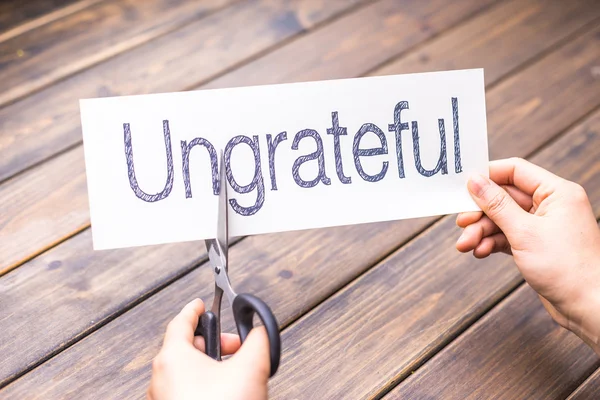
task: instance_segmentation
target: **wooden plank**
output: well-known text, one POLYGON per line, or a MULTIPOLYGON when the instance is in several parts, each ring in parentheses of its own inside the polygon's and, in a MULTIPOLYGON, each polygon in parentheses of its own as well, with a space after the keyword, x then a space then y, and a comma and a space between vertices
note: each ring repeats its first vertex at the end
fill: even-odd
MULTIPOLYGON (((397 384, 522 281, 521 277, 510 257, 498 255, 480 261, 469 255, 459 255, 453 246, 460 233, 452 218, 445 218, 423 234, 322 304, 283 333, 283 343, 287 343, 282 358, 280 374, 275 378, 272 390, 276 398, 320 397, 325 398, 362 398, 380 395, 397 384)), ((586 125, 581 125, 536 156, 533 161, 567 178, 580 182, 588 191, 596 216, 600 216, 600 111, 586 125)), ((459 367, 451 373, 447 368, 432 375, 428 383, 434 398, 451 398, 443 393, 433 390, 432 381, 445 382, 450 387, 463 379, 467 371, 459 367)), ((476 346, 471 357, 481 358, 492 353, 489 344, 476 346)), ((576 374, 589 373, 594 361, 588 352, 576 374)), ((491 361, 484 369, 494 374, 499 366, 491 361)), ((506 351, 507 347, 490 345, 499 352, 506 351)), ((433 398, 415 394, 401 398, 433 398)), ((546 398, 542 396, 517 396, 512 398, 546 398)), ((513 351, 503 353, 508 358, 516 357, 513 351)), ((483 381, 477 378, 470 383, 480 386, 483 381)), ((495 398, 493 393, 475 398, 495 398)), ((456 392, 458 398, 466 397, 465 393, 456 392)), ((472 340, 465 343, 466 348, 474 344, 472 340)), ((474 365, 472 371, 482 370, 474 365)), ((450 363, 459 362, 453 358, 450 363)))
POLYGON ((0 3, 0 34, 19 25, 43 16, 54 11, 58 8, 62 8, 76 2, 78 0, 32 0, 25 3, 21 0, 5 0, 0 3))
POLYGON ((46 24, 0 43, 0 53, 7 56, 0 58, 0 105, 4 105, 77 72, 162 35, 203 17, 235 0, 194 0, 190 1, 168 0, 148 0, 141 4, 135 0, 108 0, 83 9, 51 23, 46 24))
POLYGON ((427 399, 432 398, 455 399, 543 399, 565 399, 600 363, 600 359, 593 350, 573 334, 555 323, 542 305, 537 294, 527 285, 523 285, 505 301, 501 303, 456 340, 385 397, 387 399, 427 399))
MULTIPOLYGON (((85 173, 82 148, 71 151, 79 154, 65 154, 49 165, 44 165, 26 173, 0 188, 0 201, 9 204, 20 203, 16 194, 29 198, 29 202, 6 214, 10 217, 16 211, 23 219, 16 218, 5 228, 0 230, 0 259, 0 274, 9 270, 43 251, 89 224, 89 215, 87 209, 87 191, 81 192, 82 187, 72 184, 85 179, 85 173), (55 222, 51 225, 38 225, 35 230, 30 229, 31 222, 23 223, 25 218, 31 220, 34 215, 44 215, 52 212, 55 222), (36 186, 29 183, 45 179, 46 175, 53 175, 51 186, 36 186), (52 197, 56 202, 48 202, 47 197, 52 197)), ((523 35, 521 41, 507 41, 504 47, 520 48, 524 47, 528 49, 527 53, 514 52, 521 55, 520 61, 524 62, 546 50, 549 45, 560 41, 570 32, 559 29, 540 30, 544 38, 536 34, 530 37, 523 35)), ((457 57, 468 59, 481 59, 485 68, 495 70, 497 77, 504 75, 514 67, 516 58, 493 58, 484 56, 497 48, 499 39, 492 35, 489 43, 470 48, 457 57), (505 67, 498 66, 504 63, 505 67)), ((483 25, 500 25, 506 18, 505 7, 492 9, 478 17, 476 26, 483 25)), ((533 7, 556 24, 560 21, 560 13, 547 13, 552 7, 535 8, 539 1, 533 0, 526 0, 526 2, 516 1, 527 9, 533 7)), ((435 56, 437 49, 446 49, 436 45, 437 41, 432 41, 425 47, 434 46, 435 48, 428 51, 432 59, 431 63, 443 65, 450 60, 449 56, 439 57, 435 56)), ((525 96, 515 97, 520 91, 518 82, 507 91, 512 104, 519 99, 523 104, 533 100, 525 96)), ((511 27, 513 31, 520 32, 526 29, 533 20, 520 17, 520 23, 511 27)), ((320 71, 327 71, 328 77, 336 76, 337 63, 333 61, 329 70, 325 64, 319 67, 320 71)), ((468 42, 470 36, 459 28, 450 32, 459 40, 468 42)), ((305 36, 303 40, 310 40, 313 45, 321 40, 322 33, 317 32, 305 36)), ((281 70, 290 69, 290 77, 294 70, 294 65, 287 67, 265 66, 264 71, 281 70)), ((581 23, 587 22, 586 16, 587 3, 581 2, 579 14, 583 19, 581 23)), ((365 41, 362 46, 355 46, 355 54, 361 54, 363 47, 373 47, 369 41, 365 41)), ((543 98, 550 98, 554 96, 552 86, 548 86, 543 98)), ((369 65, 360 74, 377 65, 382 59, 373 57, 373 65, 369 65)), ((341 33, 334 27, 322 29, 336 36, 341 33)), ((566 86, 570 81, 562 79, 558 74, 557 81, 566 86)), ((502 122, 490 125, 492 129, 502 129, 502 122)), ((593 86, 586 86, 588 90, 583 92, 594 95, 593 86)), ((355 19, 354 14, 340 20, 355 19)), ((491 84, 495 82, 488 73, 487 78, 491 84)), ((402 66, 398 71, 390 70, 391 73, 402 72, 402 66)), ((513 11, 512 1, 507 11, 513 11)), ((242 84, 241 78, 235 78, 238 84, 242 84)), ((438 39, 446 42, 445 35, 438 39)), ((530 145, 523 154, 532 150, 530 145)), ((413 42, 407 42, 406 47, 410 46, 413 42)), ((585 86, 587 81, 580 83, 585 86)), ((499 98, 497 102, 505 101, 499 98)), ((253 80, 251 74, 248 79, 253 80)))
MULTIPOLYGON (((19 312, 31 315, 36 315, 36 319, 42 321, 47 316, 53 315, 52 319, 48 321, 48 331, 44 338, 37 336, 34 340, 39 342, 31 343, 32 338, 27 338, 28 342, 23 344, 26 348, 30 349, 25 356, 18 354, 5 364, 6 368, 0 379, 3 383, 8 381, 32 366, 41 360, 58 351, 80 335, 82 329, 80 324, 73 323, 71 319, 64 323, 60 319, 56 320, 56 314, 48 311, 44 311, 46 302, 41 301, 30 307, 21 308, 19 312)), ((357 231, 353 230, 346 235, 335 230, 331 231, 326 231, 324 236, 317 235, 317 239, 321 240, 332 232, 337 233, 335 237, 342 241, 342 245, 346 247, 355 242, 360 235, 367 234, 377 239, 376 244, 370 247, 373 253, 365 254, 361 257, 352 256, 353 269, 348 269, 348 275, 337 277, 347 282, 359 271, 363 270, 383 256, 391 251, 413 234, 424 228, 431 220, 426 219, 403 223, 400 228, 398 224, 382 225, 376 225, 379 235, 375 235, 369 228, 362 227, 357 231)), ((55 259, 54 249, 8 275, 3 279, 15 279, 10 277, 26 274, 31 281, 32 288, 36 285, 48 285, 56 295, 66 300, 73 297, 68 284, 64 283, 62 278, 57 281, 49 280, 43 275, 44 268, 55 259), (28 271, 37 271, 40 273, 26 272, 28 271)), ((103 304, 100 308, 105 307, 103 312, 98 312, 92 317, 96 321, 104 321, 114 315, 115 311, 110 308, 111 304, 133 304, 136 300, 136 296, 124 291, 123 293, 115 293, 110 304, 103 304)), ((52 169, 52 176, 65 177, 65 181, 74 181, 73 175, 65 172, 79 169, 76 163, 82 163, 81 155, 73 153, 60 169, 52 169)), ((116 283, 121 279, 128 281, 136 281, 137 268, 123 268, 123 264, 117 263, 111 271, 116 283)), ((20 331, 25 328, 20 324, 14 324, 11 319, 14 315, 9 306, 5 311, 5 320, 1 319, 8 326, 4 330, 8 336, 14 336, 26 339, 27 335, 16 335, 15 326, 20 331), (14 335, 9 334, 9 329, 14 335)), ((91 247, 88 243, 88 251, 84 253, 86 257, 93 258, 99 263, 112 265, 114 262, 101 261, 105 256, 112 260, 118 259, 118 251, 99 254, 92 254, 91 247)), ((84 245, 71 245, 72 241, 88 240, 87 233, 79 236, 58 247, 69 249, 73 246, 74 256, 80 257, 83 253, 81 249, 84 245)), ((12 295, 6 294, 6 297, 28 296, 29 290, 22 286, 16 288, 8 285, 7 292, 15 293, 12 295)), ((307 245, 316 243, 312 233, 307 235, 296 236, 295 247, 300 243, 307 245)), ((191 263, 185 257, 185 252, 181 258, 170 258, 169 261, 182 266, 191 263)), ((71 195, 64 196, 65 203, 77 204, 79 201, 84 202, 83 198, 71 195)), ((293 257, 280 255, 285 262, 292 262, 302 259, 306 256, 297 253, 293 257)), ((324 247, 322 251, 309 260, 314 264, 320 258, 322 260, 329 248, 324 247)), ((33 169, 31 173, 36 173, 42 180, 49 172, 45 169, 33 169)), ((54 185, 56 192, 68 192, 68 185, 64 184, 65 191, 54 185)), ((181 269, 176 272, 159 269, 156 273, 180 273, 181 269)), ((63 265, 71 265, 66 256, 61 256, 63 265)), ((158 264, 164 260, 164 256, 156 255, 155 259, 158 264)), ((148 292, 155 290, 156 286, 143 289, 148 292)), ((93 279, 94 274, 90 272, 86 279, 93 279)), ((19 349, 20 347, 13 344, 9 349, 19 349)), ((12 304, 28 304, 28 302, 17 302, 12 304)), ((31 190, 27 192, 32 194, 40 191, 31 190)), ((96 292, 91 284, 90 293, 96 292)), ((146 253, 152 249, 139 249, 146 253)), ((9 192, 16 192, 14 186, 9 192)), ((331 249, 337 248, 329 243, 331 249)), ((328 291, 333 288, 329 284, 328 291)), ((18 198, 12 201, 17 203, 18 198)), ((300 313, 301 309, 294 312, 300 313)), ((67 250, 61 250, 67 254, 67 250)), ((23 192, 19 195, 23 197, 23 192)), ((79 168, 83 171, 83 167, 79 168)))
MULTIPOLYGON (((233 265, 245 265, 238 272, 232 267, 232 278, 236 287, 257 293, 271 304, 282 325, 287 325, 335 291, 366 270, 383 256, 396 248, 431 221, 427 219, 345 227, 340 228, 249 237, 233 248, 231 254, 233 265)), ((131 391, 140 394, 147 382, 148 366, 160 343, 164 327, 178 307, 197 294, 206 300, 211 286, 211 274, 200 268, 72 347, 9 386, 6 394, 25 393, 33 384, 50 394, 58 395, 68 389, 112 397, 131 391), (97 373, 109 378, 100 380, 94 379, 97 373), (132 333, 131 326, 140 328, 132 333), (93 366, 91 370, 86 370, 85 365, 93 366), (124 390, 115 395, 114 390, 124 390)), ((385 268, 400 269, 406 264, 410 270, 396 274, 391 284, 397 279, 415 285, 416 295, 408 298, 415 307, 412 317, 403 318, 401 323, 416 329, 413 339, 418 340, 419 326, 426 326, 427 333, 442 325, 430 327, 427 320, 419 321, 420 305, 439 307, 445 304, 437 304, 435 294, 425 303, 417 301, 428 296, 417 287, 429 277, 439 279, 436 284, 441 288, 448 285, 473 290, 452 268, 438 273, 435 255, 425 253, 438 241, 444 239, 446 244, 435 247, 454 249, 455 235, 438 227, 439 235, 425 235, 415 244, 409 246, 412 257, 397 255, 401 265, 386 263, 387 267, 377 268, 386 280, 385 268), (424 260, 431 260, 430 275, 420 264, 424 260), (418 279, 405 280, 399 275, 415 273, 418 279), (443 281, 448 275, 459 283, 443 281)), ((506 265, 496 265, 493 259, 482 266, 465 265, 465 271, 476 271, 478 278, 497 282, 496 298, 518 283, 520 277, 506 265)), ((77 327, 58 325, 58 314, 54 313, 49 336, 37 339, 44 342, 46 351, 59 352, 62 346, 52 336, 64 330, 77 332, 77 327)), ((52 256, 53 250, 3 277, 18 276, 26 271, 41 282, 45 279, 33 263, 45 258, 40 265, 47 265, 52 256)), ((565 156, 556 158, 558 165, 555 170, 566 175, 580 167, 579 160, 565 156)), ((136 281, 135 270, 125 269, 119 264, 110 269, 116 286, 120 280, 136 281)), ((550 59, 535 65, 521 77, 526 81, 530 74, 541 74, 557 70, 550 59)), ((31 319, 51 315, 42 299, 27 309, 31 319)), ((561 130, 562 126, 542 127, 538 136, 541 144, 561 130)), ((565 109, 568 99, 559 99, 547 104, 568 119, 571 110, 565 109)), ((581 163, 598 155, 592 152, 600 147, 585 143, 579 146, 588 152, 580 155, 581 163)), ((471 260, 469 256, 451 253, 441 260, 439 266, 448 269, 448 262, 455 260, 471 260)), ((335 342, 325 329, 309 328, 321 335, 323 346, 335 342)), ((57 296, 73 296, 63 292, 64 283, 49 282, 57 296)), ((510 154, 523 155, 518 142, 506 142, 510 154)), ((24 288, 14 291, 7 288, 7 297, 27 296, 30 291, 24 288)), ((0 351, 14 351, 28 345, 32 335, 17 335, 29 341, 0 351)), ((0 319, 0 330, 12 328, 11 316, 0 319)), ((543 154, 560 154, 557 150, 570 148, 561 142, 543 154)), ((575 67, 571 74, 562 71, 564 80, 578 80, 578 71, 575 67)), ((535 127, 524 122, 521 132, 533 132, 535 127)), ((93 319, 106 319, 110 316, 101 311, 93 319)), ((379 310, 380 298, 363 308, 370 310, 373 303, 379 310)), ((454 220, 447 220, 444 226, 454 227, 454 220)), ((478 300, 465 295, 464 303, 478 300)), ((473 318, 477 310, 473 310, 464 319, 473 318)), ((58 247, 65 246, 82 236, 78 236, 58 247)), ((119 252, 107 252, 114 260, 119 252)), ((294 335, 283 343, 294 343, 294 335)), ((499 99, 506 97, 510 93, 500 93, 499 99)), ((368 290, 375 290, 378 284, 374 283, 368 290)), ((95 289, 90 287, 90 302, 95 289)), ((33 359, 47 354, 41 351, 33 359)), ((578 40, 570 45, 581 47, 578 40)), ((416 343, 405 346, 415 349, 416 343)), ((528 94, 534 97, 538 94, 534 91, 528 94)), ((153 258, 157 264, 161 262, 160 258, 153 258)), ((563 51, 572 52, 568 45, 563 51)), ((512 94, 519 99, 519 91, 512 94)), ((445 305, 457 309, 461 306, 445 305)), ((481 303, 479 311, 486 307, 481 303)))
POLYGON ((369 75, 386 75, 402 73, 411 73, 484 67, 486 84, 492 83, 516 68, 522 65, 525 60, 530 60, 541 53, 552 49, 591 23, 597 23, 600 16, 600 8, 595 0, 585 0, 565 2, 561 0, 545 0, 527 1, 515 0, 500 5, 492 10, 490 15, 481 15, 436 40, 419 47, 404 57, 395 60, 371 73, 369 75), (495 51, 479 51, 482 44, 495 51), (520 42, 520 46, 513 45, 520 42))
POLYGON ((452 7, 447 7, 447 2, 440 0, 421 2, 384 0, 348 17, 334 22, 326 28, 315 32, 266 55, 259 59, 212 81, 202 87, 207 89, 229 87, 283 83, 327 79, 353 78, 364 74, 368 71, 430 38, 442 31, 455 25, 460 21, 485 10, 493 1, 474 2, 464 0, 453 2, 452 7))
MULTIPOLYGON (((464 28, 460 27, 408 55, 406 65, 403 58, 378 70, 372 71, 373 75, 415 72, 414 56, 421 58, 426 54, 428 60, 424 70, 438 70, 448 68, 462 68, 485 67, 488 82, 493 82, 520 65, 562 42, 591 22, 594 30, 598 26, 596 18, 600 15, 600 9, 587 0, 566 3, 559 0, 551 1, 516 1, 499 6, 467 23, 464 28), (473 37, 485 39, 472 46, 473 37), (516 14, 515 21, 506 21, 512 14, 516 14), (488 35, 479 34, 488 27, 488 35), (447 51, 459 47, 461 51, 447 51), (522 49, 515 49, 515 44, 519 44, 522 49), (540 23, 539 29, 531 23, 540 23), (523 7, 522 12, 517 12, 518 7, 523 7), (491 31, 490 26, 499 27, 491 31)), ((529 138, 536 142, 535 133, 526 133, 519 127, 525 120, 533 122, 535 126, 551 126, 554 122, 566 126, 563 121, 556 121, 557 115, 555 111, 541 105, 553 100, 557 93, 579 93, 582 89, 586 93, 582 97, 574 96, 574 103, 568 105, 574 110, 590 110, 598 98, 598 79, 590 72, 599 63, 593 52, 578 59, 563 59, 572 55, 563 51, 545 56, 544 62, 554 62, 567 68, 578 68, 582 75, 575 81, 561 80, 560 73, 544 75, 529 74, 528 81, 522 82, 518 75, 511 77, 502 83, 501 92, 507 93, 509 97, 489 99, 487 109, 490 116, 488 123, 491 128, 502 130, 498 140, 520 140, 526 155, 536 148, 529 138), (533 88, 546 88, 533 99, 528 95, 533 88), (557 79, 554 86, 545 84, 548 79, 557 79), (505 107, 511 108, 512 115, 499 110, 505 107)), ((206 87, 226 87, 234 85, 276 83, 286 77, 285 69, 273 74, 275 67, 291 57, 291 51, 298 52, 315 45, 317 41, 289 50, 284 48, 242 68, 209 83, 206 87)), ((354 63, 346 62, 329 75, 311 71, 292 76, 294 80, 301 80, 309 74, 314 78, 351 77, 347 73, 354 63)), ((502 143, 490 142, 493 157, 503 157, 508 155, 502 143)), ((599 42, 590 34, 590 43, 580 41, 581 45, 593 47, 599 42)), ((325 38, 320 38, 319 43, 325 42, 325 38)))
MULTIPOLYGON (((566 3, 561 0, 514 0, 499 3, 488 11, 476 16, 432 41, 423 44, 405 53, 411 46, 403 46, 398 53, 402 55, 395 59, 392 52, 386 55, 394 60, 366 74, 370 76, 484 67, 486 84, 497 81, 512 70, 560 43, 600 16, 599 7, 591 7, 595 0, 577 0, 566 3), (519 41, 523 46, 514 46, 519 41)), ((318 52, 305 50, 319 43, 319 50, 324 46, 334 46, 330 39, 324 35, 318 40, 304 38, 269 54, 254 62, 246 65, 209 82, 204 88, 217 88, 280 83, 310 79, 326 79, 351 78, 364 74, 369 68, 360 68, 360 62, 345 60, 343 56, 351 56, 354 49, 349 44, 343 48, 324 49, 318 52), (304 66, 288 71, 278 68, 299 53, 309 53, 309 57, 302 60, 304 66), (336 68, 327 67, 333 58, 336 68)), ((389 39, 392 48, 395 41, 405 37, 406 26, 422 27, 425 22, 408 19, 397 25, 399 31, 376 37, 372 30, 366 33, 361 31, 339 32, 340 37, 358 37, 351 44, 358 40, 377 42, 389 39)), ((354 26, 368 26, 357 19, 353 23, 341 25, 354 26)), ((424 14, 428 13, 428 9, 419 9, 424 14)), ((380 55, 374 54, 380 60, 386 60, 380 55)), ((419 33, 425 35, 433 33, 429 31, 419 33)), ((367 55, 361 62, 367 62, 367 55)))
POLYGON ((5 179, 55 154, 81 142, 79 106, 77 99, 93 97, 100 97, 184 90, 242 62, 247 59, 348 10, 363 0, 339 0, 325 2, 321 0, 294 0, 283 2, 272 0, 252 0, 214 13, 209 16, 117 56, 33 94, 0 110, 0 131, 8 133, 0 137, 0 182, 5 179))
MULTIPOLYGON (((115 270, 114 274, 122 273, 124 275, 120 278, 127 280, 136 280, 135 275, 136 269, 127 269, 122 271, 121 265, 119 268, 115 270)), ((47 352, 41 354, 48 354, 53 351, 54 351, 57 346, 57 343, 61 343, 51 339, 56 336, 49 335, 49 338, 44 339, 40 337, 40 340, 43 340, 46 344, 48 348, 47 352)), ((35 314, 40 313, 43 315, 49 314, 44 306, 44 301, 40 304, 36 304, 36 306, 31 308, 31 312, 35 314)), ((66 169, 74 165, 76 166, 76 164, 73 160, 75 159, 70 159, 69 162, 65 163, 64 166, 65 170, 59 170, 58 170, 56 174, 51 174, 54 176, 67 176, 69 175, 64 175, 60 172, 67 170, 66 169)), ((400 238, 394 243, 389 242, 383 247, 390 252, 394 247, 394 245, 401 243, 400 238)), ((415 225, 413 230, 409 230, 408 236, 415 233, 425 225, 415 225)), ((76 199, 78 197, 72 197, 75 195, 72 193, 64 197, 64 201, 68 204, 69 199, 74 198, 76 199)), ((357 268, 358 271, 364 270, 366 266, 361 264, 357 268)), ((38 357, 43 357, 38 354, 37 355, 32 353, 32 359, 38 359, 38 357)), ((58 325, 57 330, 62 332, 62 331, 66 327, 58 325)), ((52 285, 57 284, 60 289, 60 283, 47 282, 48 285, 52 285)), ((24 295, 29 292, 23 288, 18 289, 23 291, 24 295)), ((390 232, 388 231, 382 233, 388 237, 390 232)), ((92 254, 88 254, 88 257, 95 257, 98 255, 92 254)), ((543 135, 539 137, 541 141, 545 140, 543 135)), ((396 233, 396 237, 400 237, 403 236, 399 233, 396 233)), ((557 105, 559 111, 561 106, 562 108, 562 103, 557 105)), ((66 190, 56 190, 59 192, 69 192, 66 190)), ((36 267, 25 266, 24 268, 31 268, 35 269, 36 267)), ((100 316, 94 319, 99 320, 104 317, 100 316)), ((42 196, 49 195, 45 192, 42 192, 42 196)), ((4 243, 8 241, 5 240, 0 240, 0 243, 4 243)), ((566 79, 571 79, 570 75, 563 78, 566 79)), ((77 255, 82 250, 76 249, 77 255)), ((43 275, 40 275, 39 279, 44 279, 43 275)), ((43 172, 40 172, 42 178, 44 176, 43 172)), ((36 192, 32 190, 31 194, 33 195, 36 192)), ((160 258, 157 258, 157 262, 160 262, 160 258)), ((548 132, 553 132, 551 128, 548 132)), ((19 367, 15 367, 15 369, 19 370, 19 367)), ((20 268, 18 273, 22 272, 20 268)), ((68 297, 65 293, 63 296, 68 297)), ((68 247, 68 243, 64 245, 68 247)), ((385 251, 381 250, 384 252, 381 254, 385 254, 385 251)), ((69 177, 68 179, 74 179, 69 177)), ((401 226, 405 226, 403 223, 401 226)), ((32 235, 31 231, 29 234, 32 235)), ((134 300, 129 299, 133 302, 134 300)), ((505 95, 510 95, 509 93, 505 95)), ((106 316, 103 318, 107 318, 106 316)), ((77 331, 77 329, 74 330, 77 331)))
MULTIPOLYGON (((7 203, 18 201, 19 196, 26 196, 32 201, 16 211, 27 220, 19 218, 12 220, 8 229, 0 229, 0 255, 5 255, 0 258, 0 274, 4 273, 48 248, 89 224, 87 205, 87 190, 79 191, 82 187, 73 185, 73 181, 84 182, 85 172, 82 149, 78 148, 62 156, 48 166, 42 165, 18 177, 13 181, 0 187, 0 202, 4 196, 9 197, 7 203), (30 228, 31 215, 44 215, 53 212, 55 222, 52 226, 39 224, 34 232, 30 228), (43 179, 47 175, 55 176, 52 186, 44 186, 46 190, 39 189, 29 181, 43 179), (63 204, 55 208, 51 202, 46 202, 51 190, 54 202, 63 204)), ((313 44, 322 41, 322 36, 326 33, 333 37, 345 34, 339 30, 353 25, 359 20, 374 17, 390 16, 395 9, 397 18, 409 20, 405 11, 396 0, 386 0, 351 14, 326 27, 303 37, 313 44)), ((436 24, 429 30, 428 36, 456 22, 460 9, 463 17, 467 16, 483 3, 477 0, 462 0, 455 3, 453 8, 456 12, 447 14, 448 20, 436 19, 436 24)), ((396 45, 398 51, 415 44, 413 35, 396 35, 396 24, 377 32, 377 37, 384 44, 387 36, 398 36, 396 45)), ((370 64, 363 64, 364 70, 372 68, 389 56, 390 51, 389 47, 383 47, 379 53, 369 58, 370 64)), ((58 123, 56 130, 50 128, 50 139, 56 132, 60 137, 67 132, 75 132, 71 119, 58 123)), ((358 42, 353 47, 354 58, 360 58, 365 49, 374 49, 373 38, 358 42)), ((337 58, 328 63, 319 64, 318 69, 332 75, 336 73, 339 61, 337 58)), ((431 0, 420 3, 422 13, 436 8, 441 0, 431 0)), ((231 48, 220 48, 209 55, 220 58, 231 57, 231 48)), ((76 86, 60 94, 75 99, 77 91, 83 86, 76 86)), ((421 13, 410 17, 415 27, 425 22, 417 19, 421 13)), ((275 69, 285 71, 295 71, 295 65, 289 65, 275 69)), ((332 49, 320 46, 310 53, 315 54, 332 49)), ((274 26, 283 15, 275 15, 269 24, 274 26)), ((58 102, 58 107, 72 107, 67 103, 58 102)), ((223 25, 214 25, 214 29, 223 30, 223 25)), ((335 41, 342 49, 346 44, 335 41)), ((47 111, 39 110, 39 105, 35 107, 40 114, 47 111)), ((348 55, 345 59, 348 64, 352 64, 348 55)), ((239 21, 233 20, 228 22, 239 25, 239 21)), ((97 82, 99 77, 89 77, 97 82)), ((28 109, 23 111, 29 114, 33 111, 28 109)), ((28 147, 26 138, 24 146, 28 147)), ((2 114, 0 109, 0 125, 2 114)), ((7 213, 7 218, 13 214, 7 213)))
MULTIPOLYGON (((463 398, 564 398, 600 364, 600 360, 591 349, 578 338, 553 322, 529 286, 520 289, 497 307, 390 393, 388 398, 426 398, 433 395, 444 399, 463 398)), ((570 160, 574 164, 569 179, 579 178, 597 185, 600 180, 600 110, 551 147, 559 150, 549 155, 542 165, 551 165, 550 157, 555 157, 561 164, 570 160), (586 146, 596 146, 593 158, 582 156, 586 146)), ((600 202, 596 200, 593 204, 597 216, 600 216, 600 202)), ((597 190, 591 188, 591 196, 596 196, 597 190)), ((585 395, 588 391, 582 388, 580 397, 585 395)))
POLYGON ((78 148, 70 151, 0 186, 0 202, 2 209, 0 216, 0 275, 1 275, 52 247, 69 237, 89 227, 90 223, 84 156, 82 149, 78 148))
MULTIPOLYGON (((600 364, 598 356, 578 338, 553 322, 532 290, 527 286, 520 289, 486 316, 389 394, 388 398, 427 398, 432 395, 446 399, 459 398, 564 398, 600 364)), ((547 167, 554 157, 560 164, 571 160, 573 169, 568 178, 573 179, 577 178, 591 183, 586 185, 597 217, 600 216, 600 203, 597 198, 598 191, 595 187, 600 181, 600 110, 552 146, 556 151, 547 150, 548 157, 540 163, 547 167), (582 155, 588 146, 595 147, 592 157, 582 155)), ((592 393, 598 393, 599 384, 593 376, 571 397, 584 399, 593 398, 592 393)))
POLYGON ((60 19, 98 3, 103 0, 35 0, 29 1, 24 6, 22 0, 7 0, 0 3, 0 22, 5 29, 0 29, 0 43, 60 19))
POLYGON ((6 275, 0 279, 0 294, 2 301, 0 312, 0 322, 4 338, 11 339, 0 341, 0 347, 3 360, 0 364, 0 387, 21 371, 30 367, 43 357, 48 357, 53 353, 106 322, 106 315, 117 313, 162 285, 191 270, 205 258, 205 249, 199 243, 191 244, 162 245, 143 251, 132 249, 96 253, 92 252, 90 231, 86 231, 68 242, 37 258, 16 273, 6 275), (35 308, 45 303, 45 314, 35 308), (123 278, 134 273, 135 279, 123 278))
MULTIPOLYGON (((473 319, 487 307, 481 296, 491 296, 496 300, 521 280, 508 257, 497 256, 481 261, 455 251, 454 242, 459 232, 451 218, 447 218, 376 268, 364 274, 360 285, 352 284, 335 297, 335 304, 328 300, 283 333, 284 362, 271 390, 273 398, 345 398, 364 398, 356 392, 366 388, 362 376, 379 376, 386 382, 390 379, 389 366, 400 368, 440 344, 442 336, 449 334, 456 325, 473 319), (331 393, 331 387, 339 378, 339 388, 345 387, 347 391, 331 393)), ((67 397, 75 393, 81 398, 142 398, 149 379, 151 361, 161 344, 166 324, 185 303, 196 296, 209 301, 211 273, 207 268, 199 268, 61 353, 0 391, 0 396, 19 398, 34 388, 46 398, 67 397)), ((359 263, 375 262, 371 248, 381 249, 381 242, 407 231, 406 225, 420 222, 413 220, 399 223, 375 224, 293 233, 249 237, 231 249, 233 286, 242 291, 251 291, 269 302, 281 324, 286 325, 341 285, 355 273, 359 263)), ((585 164, 598 159, 600 148, 600 112, 595 116, 594 131, 577 128, 545 150, 535 161, 567 177, 579 176, 585 164)), ((600 182, 597 175, 589 175, 580 181, 587 186, 596 211, 600 215, 600 182)), ((231 332, 233 327, 228 310, 224 310, 226 330, 231 332)))
POLYGON ((110 0, 85 9, 49 24, 44 25, 0 44, 0 53, 8 56, 0 60, 0 105, 7 104, 68 76, 153 39, 202 17, 232 2, 234 0, 197 0, 185 2, 174 0, 157 0, 145 1, 142 7, 136 0, 110 0))
POLYGON ((600 392, 600 369, 597 369, 594 373, 573 392, 566 400, 587 400, 596 398, 600 392))
MULTIPOLYGON (((187 243, 176 246, 152 246, 141 249, 115 250, 92 253, 90 232, 86 231, 6 275, 0 279, 0 295, 3 301, 0 311, 0 329, 10 341, 0 342, 0 352, 4 357, 0 367, 0 387, 100 326, 173 278, 189 272, 204 252, 203 242, 187 243)), ((295 295, 285 299, 270 298, 278 319, 285 322, 294 319, 304 311, 298 299, 304 297, 311 302, 324 297, 332 290, 353 278, 359 270, 364 270, 411 237, 412 232, 423 229, 431 219, 419 219, 402 224, 391 223, 284 234, 259 236, 245 239, 230 249, 232 281, 236 288, 266 296, 270 285, 275 284, 295 295), (367 253, 362 246, 370 246, 367 253)), ((198 268, 188 275, 183 285, 176 283, 168 287, 164 298, 150 307, 157 316, 155 323, 160 324, 183 301, 200 295, 207 302, 214 286, 210 269, 198 268)), ((159 333, 143 323, 136 324, 139 337, 154 337, 159 333)))

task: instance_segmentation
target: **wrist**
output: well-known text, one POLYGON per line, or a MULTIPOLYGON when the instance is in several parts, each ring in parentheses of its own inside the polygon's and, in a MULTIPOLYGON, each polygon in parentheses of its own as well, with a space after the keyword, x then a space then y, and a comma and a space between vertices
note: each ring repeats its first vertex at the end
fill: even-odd
MULTIPOLYGON (((572 303, 563 307, 562 313, 566 317, 563 326, 574 333, 593 349, 600 356, 600 276, 587 279, 585 285, 581 285, 581 290, 574 298, 572 303)), ((593 267, 600 272, 600 257, 597 257, 593 267)))

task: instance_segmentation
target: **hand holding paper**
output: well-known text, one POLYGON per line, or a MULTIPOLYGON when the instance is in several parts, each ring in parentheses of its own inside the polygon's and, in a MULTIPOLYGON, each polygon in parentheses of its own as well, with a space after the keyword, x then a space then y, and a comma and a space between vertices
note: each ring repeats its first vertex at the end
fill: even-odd
POLYGON ((483 70, 456 71, 188 92, 82 100, 81 109, 94 247, 101 249, 213 238, 219 189, 217 156, 223 149, 227 180, 231 190, 230 233, 237 236, 409 218, 479 210, 466 189, 467 178, 473 173, 487 174, 488 159, 483 70))

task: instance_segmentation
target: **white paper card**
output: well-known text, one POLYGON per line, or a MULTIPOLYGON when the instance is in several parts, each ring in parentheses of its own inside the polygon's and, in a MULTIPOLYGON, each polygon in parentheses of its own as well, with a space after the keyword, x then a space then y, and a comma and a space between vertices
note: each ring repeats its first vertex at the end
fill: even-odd
POLYGON ((205 239, 216 235, 217 188, 215 182, 220 152, 224 152, 230 202, 229 228, 231 236, 239 236, 448 214, 479 209, 468 194, 466 183, 472 173, 488 174, 488 152, 483 69, 453 71, 199 91, 80 100, 94 249, 103 249, 205 239))

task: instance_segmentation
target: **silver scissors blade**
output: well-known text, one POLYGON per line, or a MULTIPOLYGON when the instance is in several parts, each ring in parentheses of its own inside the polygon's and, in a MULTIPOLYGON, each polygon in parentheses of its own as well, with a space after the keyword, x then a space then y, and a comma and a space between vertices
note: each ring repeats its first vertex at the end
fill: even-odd
POLYGON ((228 271, 228 214, 227 204, 228 200, 224 166, 223 154, 221 150, 221 159, 219 169, 219 194, 218 203, 217 226, 217 234, 215 238, 205 240, 207 250, 210 262, 214 267, 218 267, 228 271))
POLYGON ((227 191, 227 185, 225 177, 225 173, 223 152, 221 151, 220 157, 219 174, 219 192, 217 222, 217 238, 204 240, 207 249, 209 260, 212 267, 215 280, 215 297, 211 310, 220 316, 220 309, 221 301, 224 290, 227 292, 228 297, 231 297, 231 291, 227 275, 228 271, 228 209, 227 204, 228 200, 227 191))

